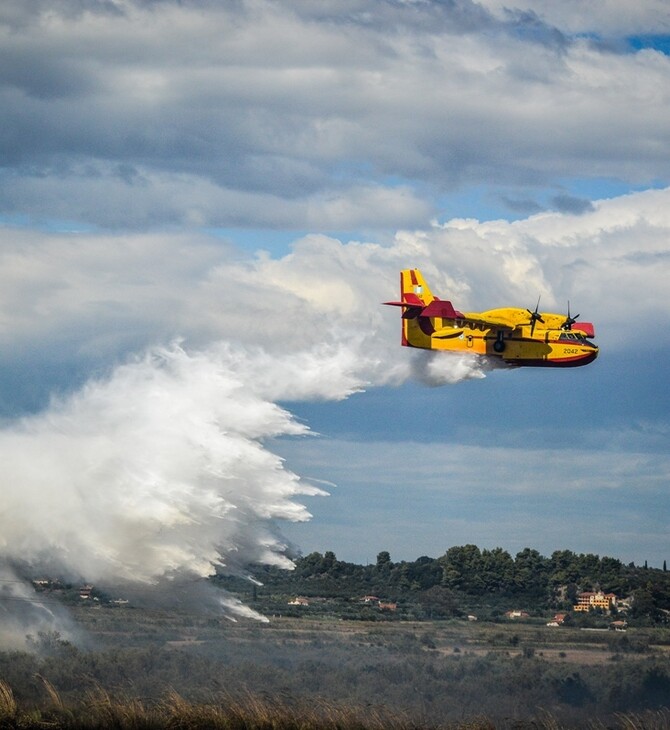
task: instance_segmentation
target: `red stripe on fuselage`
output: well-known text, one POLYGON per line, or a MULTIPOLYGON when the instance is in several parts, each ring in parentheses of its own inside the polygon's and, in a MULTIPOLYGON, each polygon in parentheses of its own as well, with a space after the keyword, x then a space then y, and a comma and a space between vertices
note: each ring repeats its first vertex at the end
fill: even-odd
POLYGON ((597 351, 582 355, 565 358, 543 359, 528 359, 518 358, 506 360, 503 356, 503 360, 510 364, 522 366, 545 367, 576 367, 586 365, 594 361, 598 355, 597 351))

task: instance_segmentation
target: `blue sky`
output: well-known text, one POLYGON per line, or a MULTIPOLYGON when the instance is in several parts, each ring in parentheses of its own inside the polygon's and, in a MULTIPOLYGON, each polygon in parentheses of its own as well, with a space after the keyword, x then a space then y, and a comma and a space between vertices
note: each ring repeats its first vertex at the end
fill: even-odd
POLYGON ((219 559, 231 568, 257 558, 281 564, 286 539, 304 552, 332 550, 343 559, 366 563, 387 549, 395 560, 439 555, 452 545, 589 552, 657 566, 670 556, 667 532, 670 422, 668 416, 670 209, 670 14, 661 1, 547 2, 364 0, 313 3, 246 0, 237 3, 113 0, 83 6, 78 0, 14 2, 0 8, 0 409, 8 519, 21 539, 5 538, 3 553, 99 580, 156 579, 181 571, 203 574, 219 559), (490 370, 482 363, 409 352, 399 346, 398 312, 379 303, 396 297, 400 268, 421 267, 435 293, 467 311, 517 305, 563 312, 567 305, 595 324, 601 355, 594 364, 577 370, 490 370), (61 523, 42 513, 40 503, 64 510, 61 523), (68 517, 98 529, 61 530, 68 517))

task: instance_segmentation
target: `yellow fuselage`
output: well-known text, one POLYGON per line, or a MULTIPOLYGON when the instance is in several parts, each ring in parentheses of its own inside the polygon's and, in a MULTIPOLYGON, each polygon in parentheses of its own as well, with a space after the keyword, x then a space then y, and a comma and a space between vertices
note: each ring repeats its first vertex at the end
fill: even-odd
POLYGON ((420 348, 468 353, 498 357, 511 364, 524 365, 567 367, 588 364, 597 357, 598 348, 586 339, 580 331, 561 329, 566 315, 542 313, 543 324, 537 321, 534 328, 529 324, 515 324, 514 329, 490 325, 489 321, 517 323, 529 318, 526 310, 511 308, 502 308, 479 313, 463 313, 463 320, 437 317, 417 317, 403 319, 403 341, 407 346, 420 348))

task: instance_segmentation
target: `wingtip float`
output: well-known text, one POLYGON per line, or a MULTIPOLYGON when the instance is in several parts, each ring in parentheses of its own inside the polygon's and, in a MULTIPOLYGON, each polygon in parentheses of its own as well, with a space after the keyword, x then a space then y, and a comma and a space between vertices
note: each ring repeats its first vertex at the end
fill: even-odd
POLYGON ((593 323, 577 322, 578 315, 571 316, 568 308, 568 315, 539 312, 539 302, 534 311, 518 308, 500 308, 478 313, 474 312, 463 313, 455 309, 450 301, 440 299, 432 294, 419 269, 405 269, 400 274, 401 300, 383 303, 402 308, 402 346, 457 352, 496 357, 511 365, 521 366, 574 367, 589 364, 598 357, 598 348, 591 340, 595 335, 593 323))

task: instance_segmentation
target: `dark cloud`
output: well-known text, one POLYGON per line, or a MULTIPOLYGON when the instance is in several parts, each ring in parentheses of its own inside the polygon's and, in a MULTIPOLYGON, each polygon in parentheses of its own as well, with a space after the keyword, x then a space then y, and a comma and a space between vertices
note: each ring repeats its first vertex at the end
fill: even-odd
POLYGON ((512 34, 523 40, 560 50, 566 49, 569 44, 569 38, 557 28, 545 22, 532 10, 506 10, 506 15, 508 19, 508 28, 512 34))
POLYGON ((541 212, 544 208, 537 201, 530 199, 516 199, 503 196, 502 200, 506 207, 511 211, 519 214, 530 215, 541 212))
POLYGON ((570 213, 579 215, 593 210, 594 208, 593 204, 590 200, 576 197, 564 194, 560 194, 553 197, 551 200, 552 207, 563 213, 570 213))

